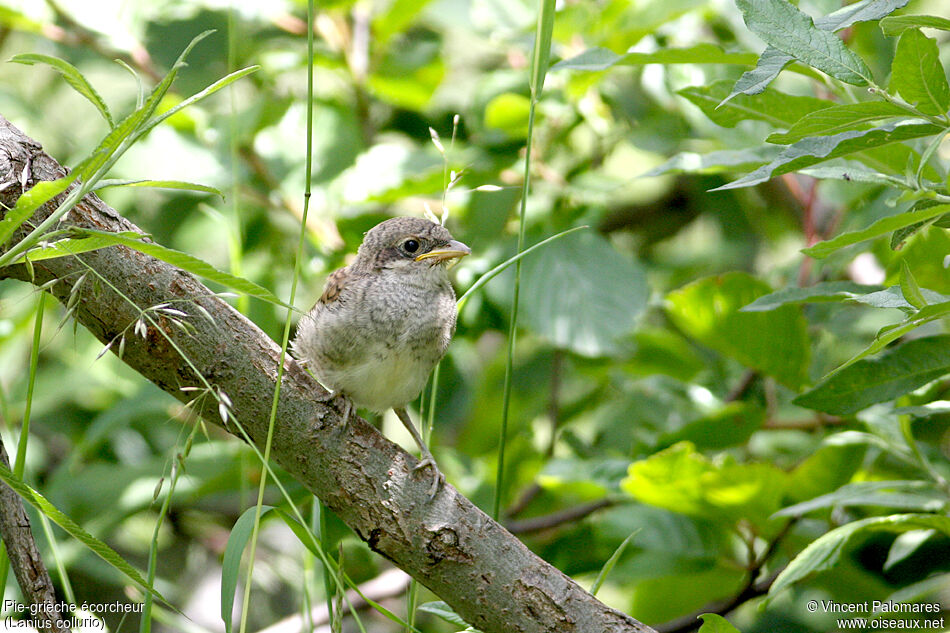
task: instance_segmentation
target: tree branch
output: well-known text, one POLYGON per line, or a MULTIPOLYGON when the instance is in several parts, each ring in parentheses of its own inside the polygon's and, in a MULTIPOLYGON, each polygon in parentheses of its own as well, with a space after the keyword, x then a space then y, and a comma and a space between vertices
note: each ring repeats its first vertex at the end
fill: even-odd
MULTIPOLYGON (((448 484, 429 502, 427 471, 413 472, 416 460, 354 415, 345 430, 341 424, 341 408, 311 376, 289 359, 283 377, 272 450, 275 461, 317 496, 375 550, 431 589, 472 625, 487 633, 534 632, 563 633, 652 631, 647 626, 601 603, 562 573, 532 553, 517 539, 448 484)), ((33 262, 34 277, 23 265, 0 270, 0 277, 13 277, 39 285, 50 282, 49 291, 64 303, 73 295, 74 318, 105 344, 125 335, 123 362, 179 400, 186 401, 195 396, 181 387, 205 389, 207 383, 230 398, 230 410, 256 445, 264 446, 280 350, 262 331, 185 272, 139 252, 116 246, 78 255, 33 262), (168 302, 189 315, 187 333, 158 312, 142 337, 130 329, 144 309, 168 302), (89 280, 76 286, 85 272, 89 280)), ((0 202, 11 208, 21 192, 20 177, 25 170, 30 183, 62 176, 65 171, 34 142, 0 116, 0 202)), ((91 194, 67 215, 65 224, 111 231, 140 230, 91 194)), ((199 397, 193 406, 208 422, 220 424, 217 400, 199 397)), ((52 211, 44 206, 33 220, 36 224, 52 211)), ((23 228, 13 239, 23 238, 23 228)))
MULTIPOLYGON (((30 523, 21 499, 10 487, 0 481, 0 535, 6 548, 9 560, 24 598, 32 605, 43 605, 36 616, 29 616, 35 621, 50 621, 53 626, 40 628, 53 633, 68 632, 70 628, 55 625, 64 619, 60 607, 61 603, 57 600, 52 582, 40 555, 32 534, 30 523)), ((0 440, 0 463, 10 469, 10 463, 1 437, 0 440)))

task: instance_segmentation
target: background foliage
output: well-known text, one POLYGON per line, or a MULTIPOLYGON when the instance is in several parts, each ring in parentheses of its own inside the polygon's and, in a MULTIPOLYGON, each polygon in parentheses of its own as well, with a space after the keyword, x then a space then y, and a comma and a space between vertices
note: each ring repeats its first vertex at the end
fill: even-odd
MULTIPOLYGON (((552 58, 532 137, 531 192, 526 205, 526 244, 582 224, 591 227, 553 242, 524 259, 502 505, 505 517, 530 547, 616 607, 666 631, 704 611, 726 614, 743 631, 828 631, 835 615, 805 608, 808 600, 950 603, 949 336, 948 148, 947 17, 937 1, 867 1, 842 9, 838 1, 688 0, 644 1, 564 2, 554 22, 552 58)), ((456 270, 460 290, 515 253, 529 102, 529 61, 537 9, 532 1, 331 2, 319 9, 316 26, 312 207, 298 308, 307 309, 369 228, 386 217, 446 207, 450 229, 474 251, 456 270)), ((289 297, 305 181, 306 8, 298 3, 96 3, 0 5, 2 54, 50 54, 75 64, 116 114, 133 110, 139 90, 134 78, 112 59, 121 58, 151 86, 197 34, 217 29, 192 51, 159 112, 235 70, 259 64, 261 68, 216 96, 175 114, 132 147, 110 173, 113 178, 198 181, 227 195, 117 187, 100 195, 158 241, 289 297)), ((218 630, 222 556, 232 525, 252 501, 262 467, 250 449, 208 426, 192 436, 186 411, 125 367, 48 302, 35 367, 29 361, 41 296, 24 284, 0 284, 0 390, 5 444, 13 447, 29 404, 31 424, 24 479, 73 520, 143 570, 152 544, 158 547, 157 588, 192 621, 157 606, 152 614, 167 630, 218 630), (155 485, 182 466, 172 497, 155 485)), ((492 507, 513 277, 509 270, 467 300, 438 384, 432 445, 448 480, 485 509, 492 507)), ((0 111, 64 164, 77 165, 110 129, 91 104, 45 65, 0 66, 0 111)), ((323 573, 296 537, 270 512, 257 551, 248 626, 257 630, 323 599, 323 573)), ((56 527, 45 542, 50 567, 61 566, 78 603, 142 599, 135 585, 56 527)), ((330 517, 325 535, 356 582, 377 577, 388 565, 330 517)), ((234 304, 279 341, 284 311, 270 303, 239 296, 234 304)), ((415 625, 424 631, 459 630, 436 616, 421 614, 415 625)), ((378 614, 366 616, 375 631, 395 626, 378 614)), ((295 501, 310 503, 300 487, 283 478, 295 501)), ((403 440, 399 425, 384 419, 386 435, 403 440)), ((107 615, 112 630, 138 625, 107 615)), ((270 486, 266 502, 281 505, 281 496, 270 486)), ((728 625, 707 616, 710 631, 728 625)))

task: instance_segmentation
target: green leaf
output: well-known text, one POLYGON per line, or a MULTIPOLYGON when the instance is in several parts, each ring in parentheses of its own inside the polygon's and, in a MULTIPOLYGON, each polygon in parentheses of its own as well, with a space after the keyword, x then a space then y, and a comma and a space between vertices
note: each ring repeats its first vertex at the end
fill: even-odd
MULTIPOLYGON (((817 18, 814 23, 817 28, 831 32, 846 28, 857 22, 877 20, 906 5, 909 0, 863 0, 844 7, 828 15, 817 18)), ((756 68, 743 74, 737 82, 727 99, 731 99, 738 94, 757 94, 762 92, 794 58, 772 46, 768 46, 758 60, 756 68)))
POLYGON ((736 0, 737 4, 749 29, 775 48, 845 83, 860 86, 867 85, 871 79, 871 72, 861 58, 845 46, 841 39, 831 32, 817 28, 811 18, 785 0, 736 0))
POLYGON ((854 298, 854 296, 882 290, 881 286, 864 285, 846 281, 832 281, 830 282, 820 282, 812 286, 803 288, 799 287, 786 288, 760 297, 751 303, 742 307, 741 311, 746 312, 769 311, 788 304, 831 302, 839 302, 854 298))
MULTIPOLYGON (((835 159, 825 164, 799 169, 798 173, 818 179, 830 179, 887 186, 891 187, 906 188, 906 183, 904 179, 869 168, 862 164, 852 160, 835 159)), ((866 159, 870 162, 870 155, 866 159)))
POLYGON ((882 101, 871 101, 854 104, 836 105, 805 114, 785 133, 774 133, 765 140, 770 143, 789 144, 799 141, 806 137, 828 135, 861 128, 871 122, 894 117, 909 117, 908 111, 897 105, 882 101))
MULTIPOLYGON (((899 286, 892 286, 887 288, 863 294, 857 294, 848 298, 854 301, 879 308, 895 308, 903 310, 909 313, 916 313, 918 309, 907 300, 899 286)), ((925 288, 918 289, 925 303, 934 304, 950 301, 949 297, 925 288)))
MULTIPOLYGON (((891 237, 890 246, 891 250, 897 250, 901 248, 905 242, 916 234, 926 229, 935 224, 940 225, 950 218, 950 214, 939 216, 898 229, 894 231, 891 237)), ((934 201, 927 201, 929 206, 934 206, 941 203, 934 201)), ((914 208, 923 208, 920 203, 914 208)))
POLYGON ((789 473, 789 481, 787 487, 786 500, 793 502, 811 499, 837 489, 851 480, 855 472, 861 467, 866 451, 866 446, 853 444, 839 445, 826 441, 818 450, 813 452, 789 473))
POLYGON ((720 173, 724 171, 733 171, 737 169, 748 169, 756 167, 774 160, 780 151, 778 147, 766 146, 737 150, 721 150, 704 153, 684 152, 675 155, 664 163, 640 175, 639 177, 652 177, 670 173, 720 173))
POLYGON ((641 312, 645 309, 649 295, 645 273, 639 265, 617 252, 611 244, 592 232, 585 231, 571 234, 549 245, 523 262, 520 306, 526 324, 556 346, 586 356, 603 356, 618 353, 617 338, 631 332, 641 312))
POLYGON ((8 486, 24 500, 62 528, 71 536, 83 544, 112 567, 124 575, 142 590, 151 593, 167 605, 173 605, 162 594, 148 584, 141 574, 108 545, 90 534, 67 515, 58 509, 43 496, 14 475, 12 471, 4 465, 0 463, 0 480, 8 486))
POLYGON ((876 238, 898 230, 950 212, 950 205, 944 204, 936 204, 928 199, 916 203, 912 210, 880 219, 864 229, 842 234, 830 240, 823 241, 801 250, 805 254, 818 259, 824 258, 842 248, 864 241, 876 238))
POLYGON ((484 124, 486 128, 501 130, 509 137, 517 139, 523 139, 527 136, 529 114, 531 105, 529 98, 519 94, 511 93, 502 93, 491 99, 485 107, 484 116, 484 124))
POLYGON ((858 22, 875 21, 884 18, 894 11, 907 5, 910 0, 863 0, 858 2, 845 6, 825 16, 820 17, 815 20, 815 25, 820 29, 834 32, 849 27, 858 22))
POLYGON ((712 191, 748 187, 765 182, 773 177, 788 173, 838 157, 907 140, 931 136, 942 132, 942 127, 931 124, 900 122, 889 123, 869 130, 848 131, 833 135, 816 137, 808 137, 789 146, 772 162, 739 179, 717 188, 712 191))
POLYGON ((908 102, 915 105, 924 114, 939 115, 946 113, 950 104, 950 86, 939 58, 939 51, 936 41, 926 36, 919 29, 906 29, 900 37, 891 69, 890 90, 899 94, 908 102))
MULTIPOLYGON (((115 245, 122 245, 151 256, 186 271, 234 290, 281 306, 288 307, 269 290, 249 280, 218 270, 208 263, 191 255, 162 246, 156 243, 143 241, 144 235, 134 236, 128 233, 115 233, 90 229, 73 229, 74 234, 98 238, 94 244, 115 245)), ((67 248, 66 244, 60 247, 67 248)))
POLYGON ((46 55, 30 53, 16 55, 9 61, 29 65, 40 63, 47 64, 60 73, 71 87, 93 104, 107 122, 111 128, 115 127, 114 121, 108 107, 101 97, 76 67, 62 59, 46 55))
POLYGON ((947 498, 935 484, 924 481, 861 481, 845 485, 834 491, 785 508, 776 513, 776 516, 800 516, 816 510, 837 507, 871 506, 885 508, 892 508, 906 511, 937 512, 944 510, 948 503, 947 498))
POLYGON ((898 35, 910 28, 933 28, 948 31, 950 31, 950 19, 935 16, 925 15, 902 15, 900 16, 890 16, 885 18, 880 21, 880 26, 884 34, 888 36, 898 35))
MULTIPOLYGON (((32 262, 39 261, 84 253, 115 245, 116 241, 109 235, 67 238, 51 241, 48 245, 32 249, 11 263, 24 263, 27 259, 32 262)), ((129 231, 121 234, 134 239, 142 239, 142 234, 129 231)), ((71 235, 75 231, 66 231, 71 235)))
POLYGON ((799 406, 836 415, 851 415, 874 404, 891 400, 907 393, 950 372, 950 335, 939 335, 916 339, 889 350, 877 358, 862 360, 849 364, 818 384, 815 388, 797 397, 793 402, 799 406))
POLYGON ((784 488, 785 474, 774 465, 763 463, 738 463, 730 456, 726 455, 714 462, 703 456, 688 442, 683 442, 629 465, 627 477, 620 484, 621 488, 640 502, 690 516, 707 519, 713 518, 730 523, 743 519, 762 526, 779 507, 784 488))
POLYGON ((589 593, 595 597, 601 587, 607 576, 615 566, 631 541, 636 534, 636 531, 626 537, 622 543, 618 546, 602 567, 590 589, 589 593))
POLYGON ((874 532, 885 532, 898 533, 918 529, 935 529, 950 537, 950 517, 929 514, 903 514, 869 518, 849 523, 825 534, 807 546, 778 576, 769 591, 769 597, 773 598, 784 589, 812 574, 829 569, 836 564, 858 536, 864 536, 874 532))
POLYGON ((667 295, 666 308, 671 319, 683 332, 711 348, 748 366, 775 377, 778 381, 797 390, 806 380, 809 348, 805 320, 797 308, 788 304, 768 312, 741 312, 740 308, 771 292, 767 284, 744 273, 735 272, 701 279, 667 295))
POLYGON ((183 190, 215 194, 224 199, 224 193, 214 187, 185 181, 169 180, 139 180, 107 179, 98 182, 92 191, 97 191, 104 188, 117 186, 144 187, 183 190))
POLYGON ((775 90, 752 96, 740 95, 724 103, 730 89, 731 81, 719 81, 707 86, 695 86, 682 89, 677 93, 696 105, 715 123, 724 127, 733 127, 743 120, 763 120, 776 127, 787 128, 810 113, 834 106, 834 102, 810 97, 789 95, 775 90))
MULTIPOLYGON (((183 100, 174 106, 158 115, 147 124, 142 130, 146 132, 183 109, 204 99, 241 78, 255 72, 261 68, 258 64, 235 71, 220 79, 214 82, 206 88, 183 100)), ((202 38, 211 33, 209 30, 195 38, 189 48, 195 44, 202 38)))
POLYGON ((561 61, 551 67, 551 71, 567 69, 586 71, 602 71, 614 66, 637 66, 656 63, 665 65, 690 63, 697 64, 731 64, 750 65, 756 62, 755 54, 725 52, 722 48, 713 44, 703 43, 691 47, 681 48, 668 48, 649 53, 637 52, 629 52, 621 55, 604 48, 592 48, 569 59, 561 61))
POLYGON ((656 440, 656 446, 662 448, 686 440, 702 450, 718 450, 745 443, 754 432, 760 430, 765 420, 765 411, 761 407, 745 402, 731 402, 725 404, 720 410, 687 423, 677 430, 663 434, 656 440))
MULTIPOLYGON (((875 354, 883 349, 892 342, 927 323, 947 317, 950 313, 950 301, 929 305, 913 314, 903 322, 883 328, 879 331, 874 341, 864 350, 853 357, 829 375, 830 376, 840 371, 867 356, 875 354)), ((928 290, 922 289, 923 294, 927 297, 928 290)))
POLYGON ((5 244, 19 227, 41 206, 67 189, 71 183, 76 180, 79 172, 75 171, 68 175, 53 181, 41 181, 36 183, 27 191, 19 197, 14 207, 6 211, 3 220, 0 220, 0 245, 5 244))
POLYGON ((418 611, 432 614, 447 622, 460 626, 467 627, 468 625, 461 617, 457 615, 451 607, 444 602, 440 601, 434 601, 422 604, 418 607, 418 611))
POLYGON ((697 633, 740 633, 740 631, 722 616, 714 613, 706 613, 698 616, 704 622, 697 633))
POLYGON ((906 261, 901 260, 900 287, 903 296, 910 305, 919 310, 927 306, 927 301, 923 294, 906 261))
POLYGON ((782 52, 769 45, 760 56, 754 69, 747 71, 741 75, 724 101, 728 101, 740 94, 753 95, 762 93, 787 65, 794 61, 793 57, 782 52))
POLYGON ((658 374, 671 376, 685 383, 690 382, 706 365, 694 346, 679 334, 665 328, 642 328, 637 329, 634 337, 635 349, 625 365, 625 370, 632 375, 647 376, 658 374))
MULTIPOLYGON (((246 509, 237 520, 231 530, 222 559, 221 582, 221 616, 225 626, 226 633, 232 633, 232 615, 236 588, 240 573, 240 566, 242 555, 253 532, 255 521, 257 517, 257 507, 253 506, 246 509)), ((264 505, 261 509, 261 519, 275 508, 264 505)))
POLYGON ((540 0, 539 5, 539 11, 536 29, 535 28, 536 37, 532 54, 530 87, 533 100, 536 101, 540 98, 549 64, 550 53, 556 9, 555 0, 540 0))

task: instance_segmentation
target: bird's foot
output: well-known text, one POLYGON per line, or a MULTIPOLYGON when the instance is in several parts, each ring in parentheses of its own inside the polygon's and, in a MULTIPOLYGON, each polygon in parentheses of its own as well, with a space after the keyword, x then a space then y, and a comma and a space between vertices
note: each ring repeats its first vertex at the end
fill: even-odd
POLYGON ((333 400, 341 400, 340 405, 342 408, 341 419, 341 430, 345 431, 348 426, 349 420, 355 408, 351 400, 346 395, 339 391, 334 391, 331 396, 333 400))
POLYGON ((393 409, 397 416, 403 423, 412 436, 420 451, 421 455, 421 460, 413 469, 414 472, 428 466, 433 470, 433 480, 429 490, 429 497, 430 501, 434 498, 442 484, 444 484, 445 480, 444 476, 437 467, 435 460, 425 443, 412 422, 405 408, 400 407, 393 409))
POLYGON ((436 495, 441 487, 445 482, 445 478, 439 469, 432 455, 429 454, 424 456, 413 469, 413 473, 429 466, 432 469, 433 479, 429 489, 429 499, 432 500, 436 495))

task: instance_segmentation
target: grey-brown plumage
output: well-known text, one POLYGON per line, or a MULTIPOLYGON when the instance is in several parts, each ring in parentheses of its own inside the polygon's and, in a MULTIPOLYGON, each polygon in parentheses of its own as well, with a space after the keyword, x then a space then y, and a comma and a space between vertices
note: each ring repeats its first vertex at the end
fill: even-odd
MULTIPOLYGON (((393 408, 420 448, 422 459, 417 467, 431 466, 435 476, 431 492, 436 493, 442 478, 429 451, 405 410, 405 406, 420 393, 431 371, 443 356, 454 332, 457 312, 455 294, 448 279, 447 263, 470 253, 470 249, 454 239, 445 227, 423 219, 404 217, 384 221, 368 232, 352 264, 329 275, 323 294, 309 313, 300 320, 293 346, 297 358, 302 360, 324 386, 345 396, 357 406, 380 412, 393 408)), ((344 418, 351 412, 348 406, 344 418)))

